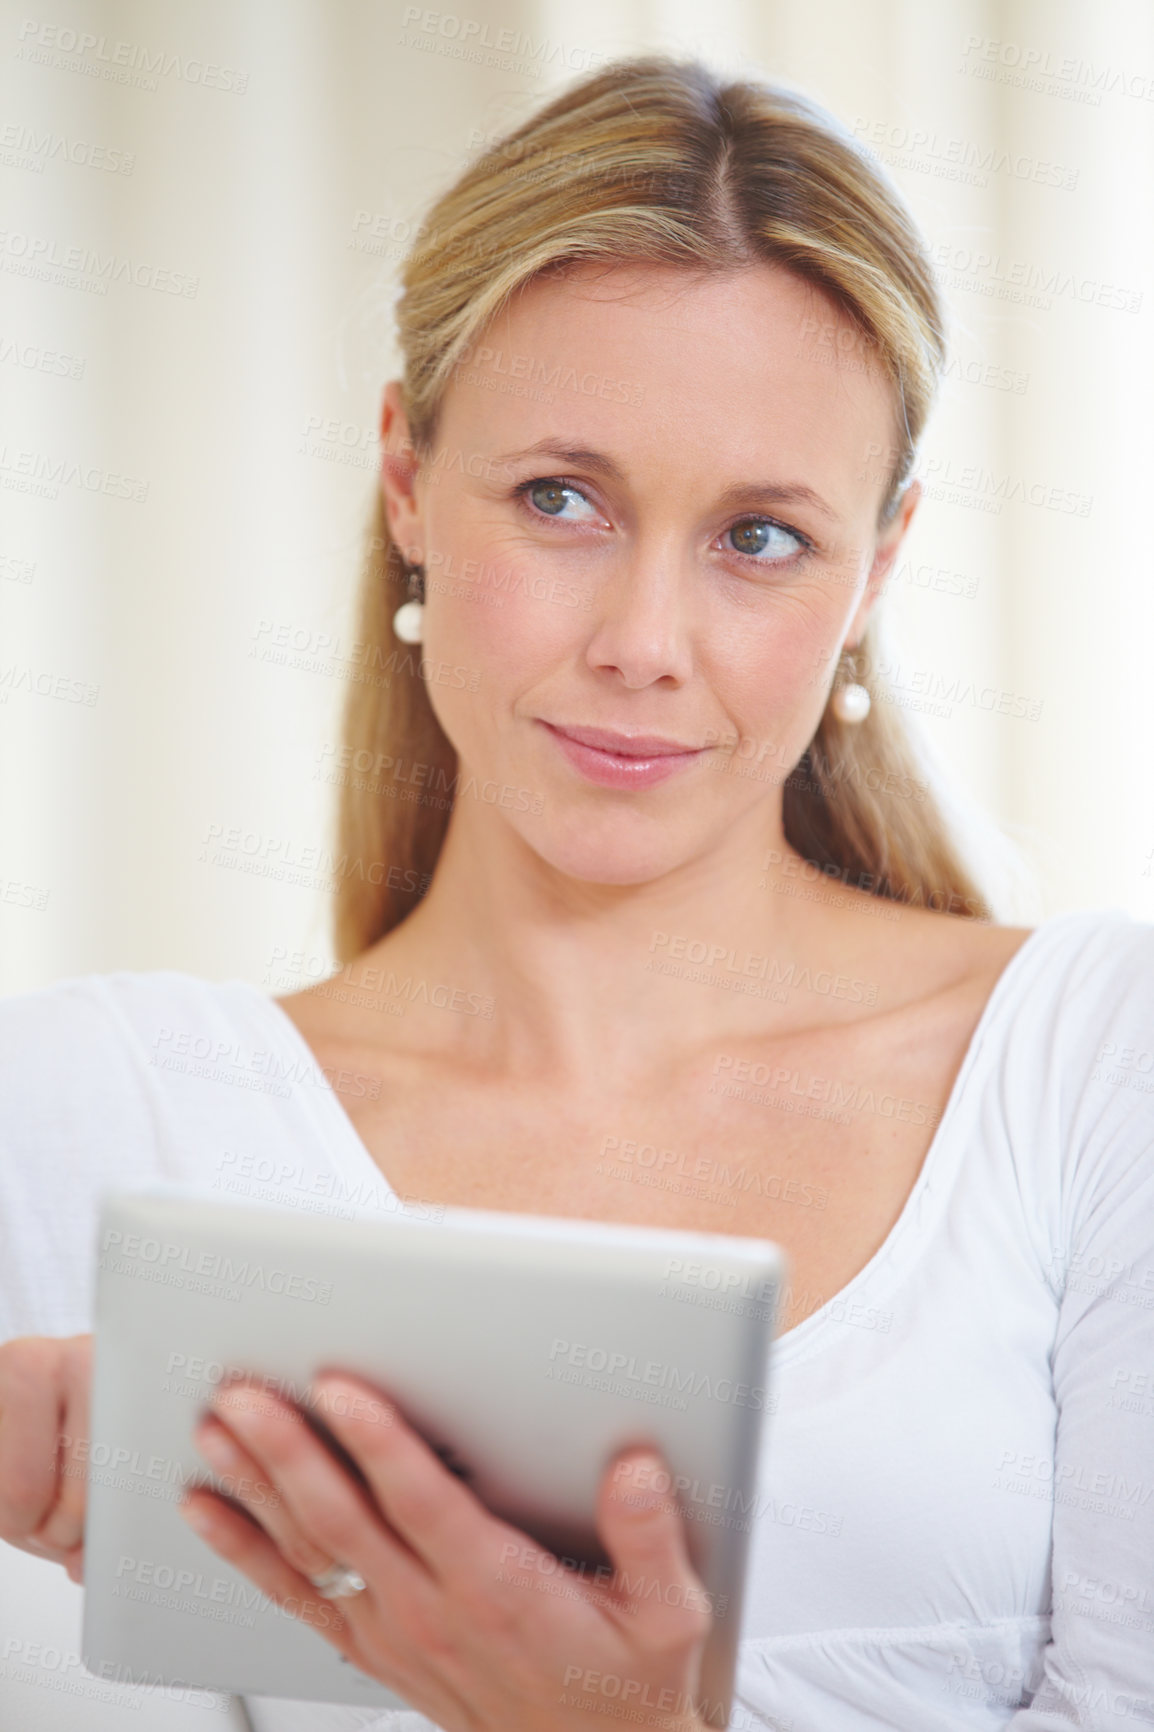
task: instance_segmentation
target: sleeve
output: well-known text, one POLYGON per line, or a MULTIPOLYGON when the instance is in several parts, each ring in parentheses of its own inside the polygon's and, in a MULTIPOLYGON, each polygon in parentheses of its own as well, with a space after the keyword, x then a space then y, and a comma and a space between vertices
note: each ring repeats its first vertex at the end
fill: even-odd
POLYGON ((1007 1721, 1007 1732, 1128 1732, 1154 1724, 1154 926, 1122 923, 1065 985, 1067 1031, 1046 1071, 1047 1087, 1064 1095, 1062 1121, 1069 1125, 1062 1160, 1061 1245, 1051 1248, 1061 1297, 1051 1362, 1057 1414, 1053 1467, 1052 1624, 1031 1700, 1007 1721))
POLYGON ((147 1094, 111 1004, 105 976, 71 977, 38 991, 0 998, 0 1341, 27 1334, 68 1335, 90 1329, 99 1197, 104 1185, 152 1175, 156 1159, 156 1136, 147 1094))

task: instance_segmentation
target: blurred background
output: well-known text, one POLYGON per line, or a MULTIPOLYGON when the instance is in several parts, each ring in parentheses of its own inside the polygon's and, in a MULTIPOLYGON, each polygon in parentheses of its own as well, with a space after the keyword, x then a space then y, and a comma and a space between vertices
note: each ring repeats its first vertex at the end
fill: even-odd
POLYGON ((351 603, 375 475, 380 390, 396 370, 391 321, 397 267, 430 200, 480 148, 564 85, 618 54, 660 47, 803 89, 836 114, 892 174, 927 238, 952 319, 952 359, 920 463, 926 494, 889 594, 895 692, 967 795, 1010 838, 1028 869, 1007 916, 1029 922, 1074 906, 1117 908, 1154 920, 1154 823, 1150 646, 1154 616, 1148 489, 1154 468, 1154 11, 1149 0, 783 0, 460 0, 460 13, 383 0, 199 0, 193 4, 23 0, 0 17, 0 510, 0 992, 83 972, 164 967, 284 988, 327 970, 334 873, 332 750, 355 653, 351 603))

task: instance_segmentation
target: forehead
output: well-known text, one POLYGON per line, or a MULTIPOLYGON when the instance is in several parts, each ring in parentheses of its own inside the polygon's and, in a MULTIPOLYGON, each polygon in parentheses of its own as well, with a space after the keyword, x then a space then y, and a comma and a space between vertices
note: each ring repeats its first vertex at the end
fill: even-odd
POLYGON ((878 358, 846 314, 822 291, 785 268, 761 262, 736 272, 706 274, 650 265, 586 266, 536 278, 514 295, 474 344, 446 394, 442 429, 450 418, 461 443, 492 452, 524 447, 559 431, 617 457, 627 470, 651 457, 689 469, 695 484, 761 477, 768 463, 780 475, 820 477, 847 515, 866 499, 873 501, 895 436, 894 392, 878 358))

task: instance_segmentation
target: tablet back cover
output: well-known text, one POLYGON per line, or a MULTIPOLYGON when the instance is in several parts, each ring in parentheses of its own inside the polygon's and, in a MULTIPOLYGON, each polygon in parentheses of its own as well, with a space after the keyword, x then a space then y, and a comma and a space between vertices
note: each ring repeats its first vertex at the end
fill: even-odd
POLYGON ((295 1211, 211 1199, 177 1185, 107 1194, 100 1218, 85 1574, 84 1662, 98 1676, 381 1708, 407 1706, 394 1692, 345 1661, 315 1628, 282 1610, 187 1527, 176 1511, 189 1482, 216 1483, 190 1437, 221 1376, 234 1368, 265 1377, 276 1392, 300 1400, 318 1366, 338 1364, 384 1388, 490 1509, 583 1570, 604 1560, 590 1520, 598 1478, 615 1450, 640 1440, 658 1444, 673 1472, 692 1561, 715 1613, 702 1679, 708 1701, 729 1701, 741 1613, 741 1588, 755 1501, 769 1358, 785 1254, 767 1241, 452 1209, 434 1221, 412 1217, 301 1220, 295 1211))

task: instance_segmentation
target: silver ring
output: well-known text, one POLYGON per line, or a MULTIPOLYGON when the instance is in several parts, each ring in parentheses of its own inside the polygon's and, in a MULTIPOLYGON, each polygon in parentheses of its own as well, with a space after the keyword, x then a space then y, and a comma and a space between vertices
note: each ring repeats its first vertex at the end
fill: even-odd
POLYGON ((309 1579, 322 1597, 330 1600, 353 1596, 365 1590, 367 1585, 364 1579, 356 1572, 342 1565, 334 1564, 330 1569, 309 1579))

